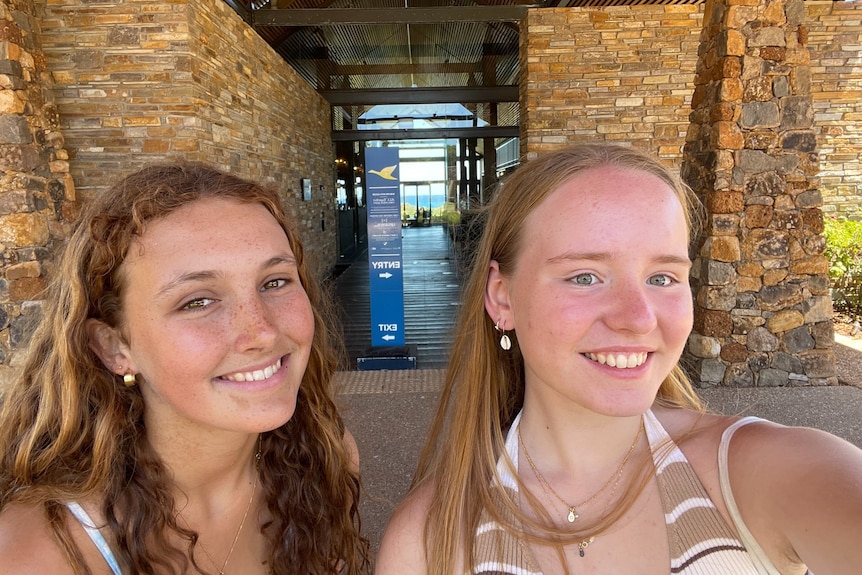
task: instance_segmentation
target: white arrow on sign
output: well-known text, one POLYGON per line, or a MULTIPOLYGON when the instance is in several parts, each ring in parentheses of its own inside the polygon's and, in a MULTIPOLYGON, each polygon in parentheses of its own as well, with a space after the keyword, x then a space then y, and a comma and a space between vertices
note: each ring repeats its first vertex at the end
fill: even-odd
POLYGON ((379 274, 379 277, 386 279, 387 279, 393 276, 394 275, 388 272, 384 272, 379 274))
POLYGON ((385 335, 380 338, 387 341, 392 340, 396 339, 395 338, 395 336, 389 335, 385 335))

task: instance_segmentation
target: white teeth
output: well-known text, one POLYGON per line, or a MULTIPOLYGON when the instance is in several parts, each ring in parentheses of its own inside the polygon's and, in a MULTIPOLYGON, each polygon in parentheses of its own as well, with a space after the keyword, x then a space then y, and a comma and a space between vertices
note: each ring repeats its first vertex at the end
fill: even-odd
POLYGON ((621 354, 585 353, 584 355, 590 359, 598 363, 622 369, 638 367, 646 361, 647 356, 647 352, 638 352, 640 353, 621 354))
POLYGON ((280 357, 276 363, 261 370, 256 370, 252 372, 238 372, 233 374, 222 376, 221 378, 226 380, 238 382, 249 381, 262 381, 272 376, 282 365, 280 357))

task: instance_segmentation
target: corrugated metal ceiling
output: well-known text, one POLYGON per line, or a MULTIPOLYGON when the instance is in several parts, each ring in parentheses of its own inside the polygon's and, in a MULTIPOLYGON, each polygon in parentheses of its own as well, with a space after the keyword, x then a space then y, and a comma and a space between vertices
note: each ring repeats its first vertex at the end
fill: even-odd
MULTIPOLYGON (((307 81, 325 95, 327 90, 368 91, 413 88, 425 89, 517 86, 519 79, 519 31, 517 21, 489 18, 483 21, 481 16, 508 7, 602 6, 652 4, 698 4, 705 0, 345 0, 225 0, 253 26, 259 35, 307 81), (356 23, 344 14, 364 15, 366 19, 386 9, 386 14, 395 16, 425 9, 446 10, 454 14, 451 19, 437 17, 413 21, 356 23), (311 24, 303 19, 302 25, 284 20, 285 11, 294 11, 298 15, 313 9, 311 24), (273 14, 281 14, 282 20, 278 25, 263 24, 273 14)), ((518 125, 518 102, 492 103, 474 103, 466 105, 480 117, 497 125, 518 125)), ((367 103, 343 106, 343 112, 336 115, 336 129, 345 121, 349 123, 371 107, 367 103)), ((392 104, 404 103, 394 94, 392 104)))

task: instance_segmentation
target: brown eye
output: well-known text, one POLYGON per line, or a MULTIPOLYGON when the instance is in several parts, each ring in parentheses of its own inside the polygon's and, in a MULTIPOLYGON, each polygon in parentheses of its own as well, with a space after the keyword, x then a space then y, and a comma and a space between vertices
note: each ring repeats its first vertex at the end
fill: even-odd
POLYGON ((269 280, 263 284, 261 291, 264 291, 273 289, 277 289, 287 284, 287 280, 279 278, 281 279, 275 279, 269 280))
POLYGON ((197 298, 189 301, 184 304, 181 309, 184 310, 196 311, 204 308, 211 304, 214 300, 207 298, 197 298))

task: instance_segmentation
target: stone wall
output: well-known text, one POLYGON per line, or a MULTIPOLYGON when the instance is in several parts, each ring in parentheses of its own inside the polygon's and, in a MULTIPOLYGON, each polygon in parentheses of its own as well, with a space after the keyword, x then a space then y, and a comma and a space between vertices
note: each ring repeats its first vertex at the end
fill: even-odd
POLYGON ((827 0, 809 0, 805 2, 808 19, 808 40, 811 57, 812 93, 814 109, 814 125, 819 144, 821 189, 824 197, 824 214, 842 219, 862 220, 862 2, 834 2, 827 0))
POLYGON ((702 5, 638 6, 589 9, 567 8, 528 10, 521 37, 521 156, 529 159, 542 151, 580 140, 598 138, 631 142, 673 162, 679 161, 688 121, 702 19, 702 5))
POLYGON ((692 283, 695 296, 695 322, 688 349, 696 381, 705 386, 766 386, 836 384, 831 302, 825 245, 816 138, 803 0, 779 0, 742 4, 729 0, 711 0, 707 6, 693 100, 692 120, 684 152, 683 176, 708 209, 704 232, 693 262, 692 283))
POLYGON ((40 43, 39 25, 32 0, 17 0, 0 3, 0 389, 9 380, 41 310, 40 299, 52 266, 55 249, 69 233, 70 224, 77 212, 74 187, 62 134, 58 128, 58 115, 53 100, 51 85, 40 43))
POLYGON ((334 148, 330 138, 330 106, 222 0, 196 0, 81 3, 77 0, 41 1, 43 48, 56 88, 61 127, 71 157, 70 166, 82 202, 106 189, 120 176, 146 164, 177 157, 208 162, 281 190, 287 210, 300 222, 300 231, 320 277, 327 275, 336 262, 334 194, 335 173, 334 148), (301 201, 300 179, 311 178, 313 188, 312 201, 301 201))
MULTIPOLYGON (((539 152, 585 138, 629 141, 648 149, 675 166, 681 166, 684 140, 688 125, 697 56, 705 3, 695 5, 541 9, 528 11, 521 40, 521 156, 529 159, 539 152)), ((821 183, 826 213, 843 217, 862 218, 862 136, 862 23, 862 2, 832 2, 828 0, 807 0, 805 23, 812 60, 811 73, 815 115, 814 122, 823 173, 821 183)))
POLYGON ((329 124, 329 105, 221 0, 81 2, 74 0, 4 0, 0 5, 0 387, 11 378, 41 308, 40 301, 57 247, 68 234, 80 203, 102 192, 123 175, 149 163, 177 158, 205 161, 281 190, 286 209, 297 221, 314 269, 321 278, 328 275, 336 262, 334 194, 335 166, 329 124), (311 201, 301 200, 300 179, 311 178, 313 189, 311 201))

